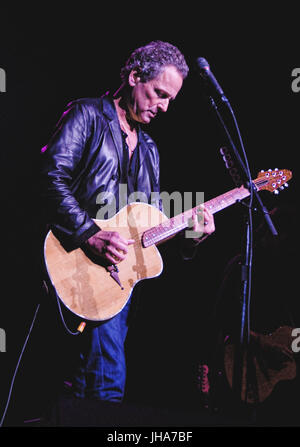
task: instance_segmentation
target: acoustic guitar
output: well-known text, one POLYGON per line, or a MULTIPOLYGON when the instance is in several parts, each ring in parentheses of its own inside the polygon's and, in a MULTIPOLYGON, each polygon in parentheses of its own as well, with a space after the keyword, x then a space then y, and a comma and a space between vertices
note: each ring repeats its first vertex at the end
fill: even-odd
MULTIPOLYGON (((291 347, 293 339, 292 334, 293 328, 286 326, 282 326, 273 333, 266 335, 260 334, 250 331, 250 341, 249 346, 242 356, 240 396, 241 400, 250 404, 257 404, 263 402, 273 391, 276 385, 282 381, 293 380, 296 376, 296 364, 291 347)), ((237 345, 233 343, 230 339, 227 339, 225 344, 224 353, 224 361, 226 377, 230 386, 233 387, 234 362, 236 358, 236 351, 237 345)))
MULTIPOLYGON (((135 243, 129 246, 129 250, 125 259, 117 265, 104 265, 101 257, 94 256, 80 248, 74 250, 70 252, 65 251, 53 232, 49 230, 44 243, 44 256, 46 269, 51 283, 63 304, 72 312, 84 320, 101 321, 109 319, 121 311, 131 296, 134 287, 140 280, 152 278, 159 276, 163 269, 163 263, 156 245, 169 239, 182 230, 188 229, 190 219, 198 207, 186 211, 169 219, 166 215, 153 206, 145 203, 138 202, 127 205, 111 218, 106 220, 94 220, 102 230, 119 232, 125 239, 134 239, 135 243)), ((253 183, 258 190, 276 191, 285 184, 292 176, 291 170, 277 170, 260 172, 253 183)), ((242 200, 250 195, 249 189, 241 186, 208 201, 204 204, 213 214, 242 200)))

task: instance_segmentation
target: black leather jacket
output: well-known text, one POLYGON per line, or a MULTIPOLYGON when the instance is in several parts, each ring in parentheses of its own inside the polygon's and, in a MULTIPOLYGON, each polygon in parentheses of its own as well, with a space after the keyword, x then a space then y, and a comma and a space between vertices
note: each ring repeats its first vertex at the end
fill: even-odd
MULTIPOLYGON (((108 192, 116 198, 116 207, 118 212, 119 181, 122 176, 122 167, 123 147, 121 131, 116 110, 112 99, 108 94, 100 98, 82 99, 71 102, 59 121, 55 132, 48 145, 42 149, 41 184, 42 204, 44 211, 44 217, 65 248, 69 251, 79 247, 82 243, 99 230, 92 219, 96 217, 100 207, 106 203, 99 204, 99 193, 108 192)), ((145 194, 149 203, 156 206, 161 207, 158 199, 159 191, 159 156, 157 148, 152 139, 139 127, 138 137, 139 141, 140 163, 137 179, 137 190, 145 194)))

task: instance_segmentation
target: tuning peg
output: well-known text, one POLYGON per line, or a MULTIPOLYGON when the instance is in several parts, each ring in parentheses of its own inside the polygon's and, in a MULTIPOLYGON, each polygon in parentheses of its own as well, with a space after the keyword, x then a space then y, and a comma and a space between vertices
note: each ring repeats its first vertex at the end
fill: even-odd
POLYGON ((279 191, 277 190, 275 190, 273 191, 275 195, 278 195, 279 193, 279 191))
POLYGON ((262 170, 259 172, 263 173, 266 171, 262 170))
POLYGON ((289 187, 288 183, 284 183, 284 185, 287 189, 288 185, 289 187))

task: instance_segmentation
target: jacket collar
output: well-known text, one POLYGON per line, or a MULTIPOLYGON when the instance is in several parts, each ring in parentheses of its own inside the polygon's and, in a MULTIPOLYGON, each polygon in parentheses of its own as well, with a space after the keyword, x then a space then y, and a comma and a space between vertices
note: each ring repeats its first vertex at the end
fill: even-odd
MULTIPOLYGON (((109 125, 118 156, 120 164, 122 166, 121 159, 122 161, 123 144, 120 125, 117 113, 115 106, 113 102, 113 97, 107 91, 102 97, 102 108, 103 114, 107 117, 109 121, 109 125)), ((148 149, 147 143, 143 137, 142 131, 140 125, 138 127, 138 140, 140 147, 140 165, 142 165, 145 156, 148 149)))
POLYGON ((110 120, 118 119, 116 110, 113 102, 113 98, 109 91, 108 93, 107 91, 101 98, 102 100, 102 111, 105 116, 110 120))

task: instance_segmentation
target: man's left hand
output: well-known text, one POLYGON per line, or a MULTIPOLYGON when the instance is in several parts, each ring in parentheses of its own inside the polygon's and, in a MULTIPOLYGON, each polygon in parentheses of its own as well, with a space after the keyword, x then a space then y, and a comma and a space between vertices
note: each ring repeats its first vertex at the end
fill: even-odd
POLYGON ((196 245, 204 240, 215 231, 215 226, 213 214, 203 205, 200 205, 194 213, 193 211, 192 222, 192 228, 195 233, 197 233, 193 239, 196 245))

